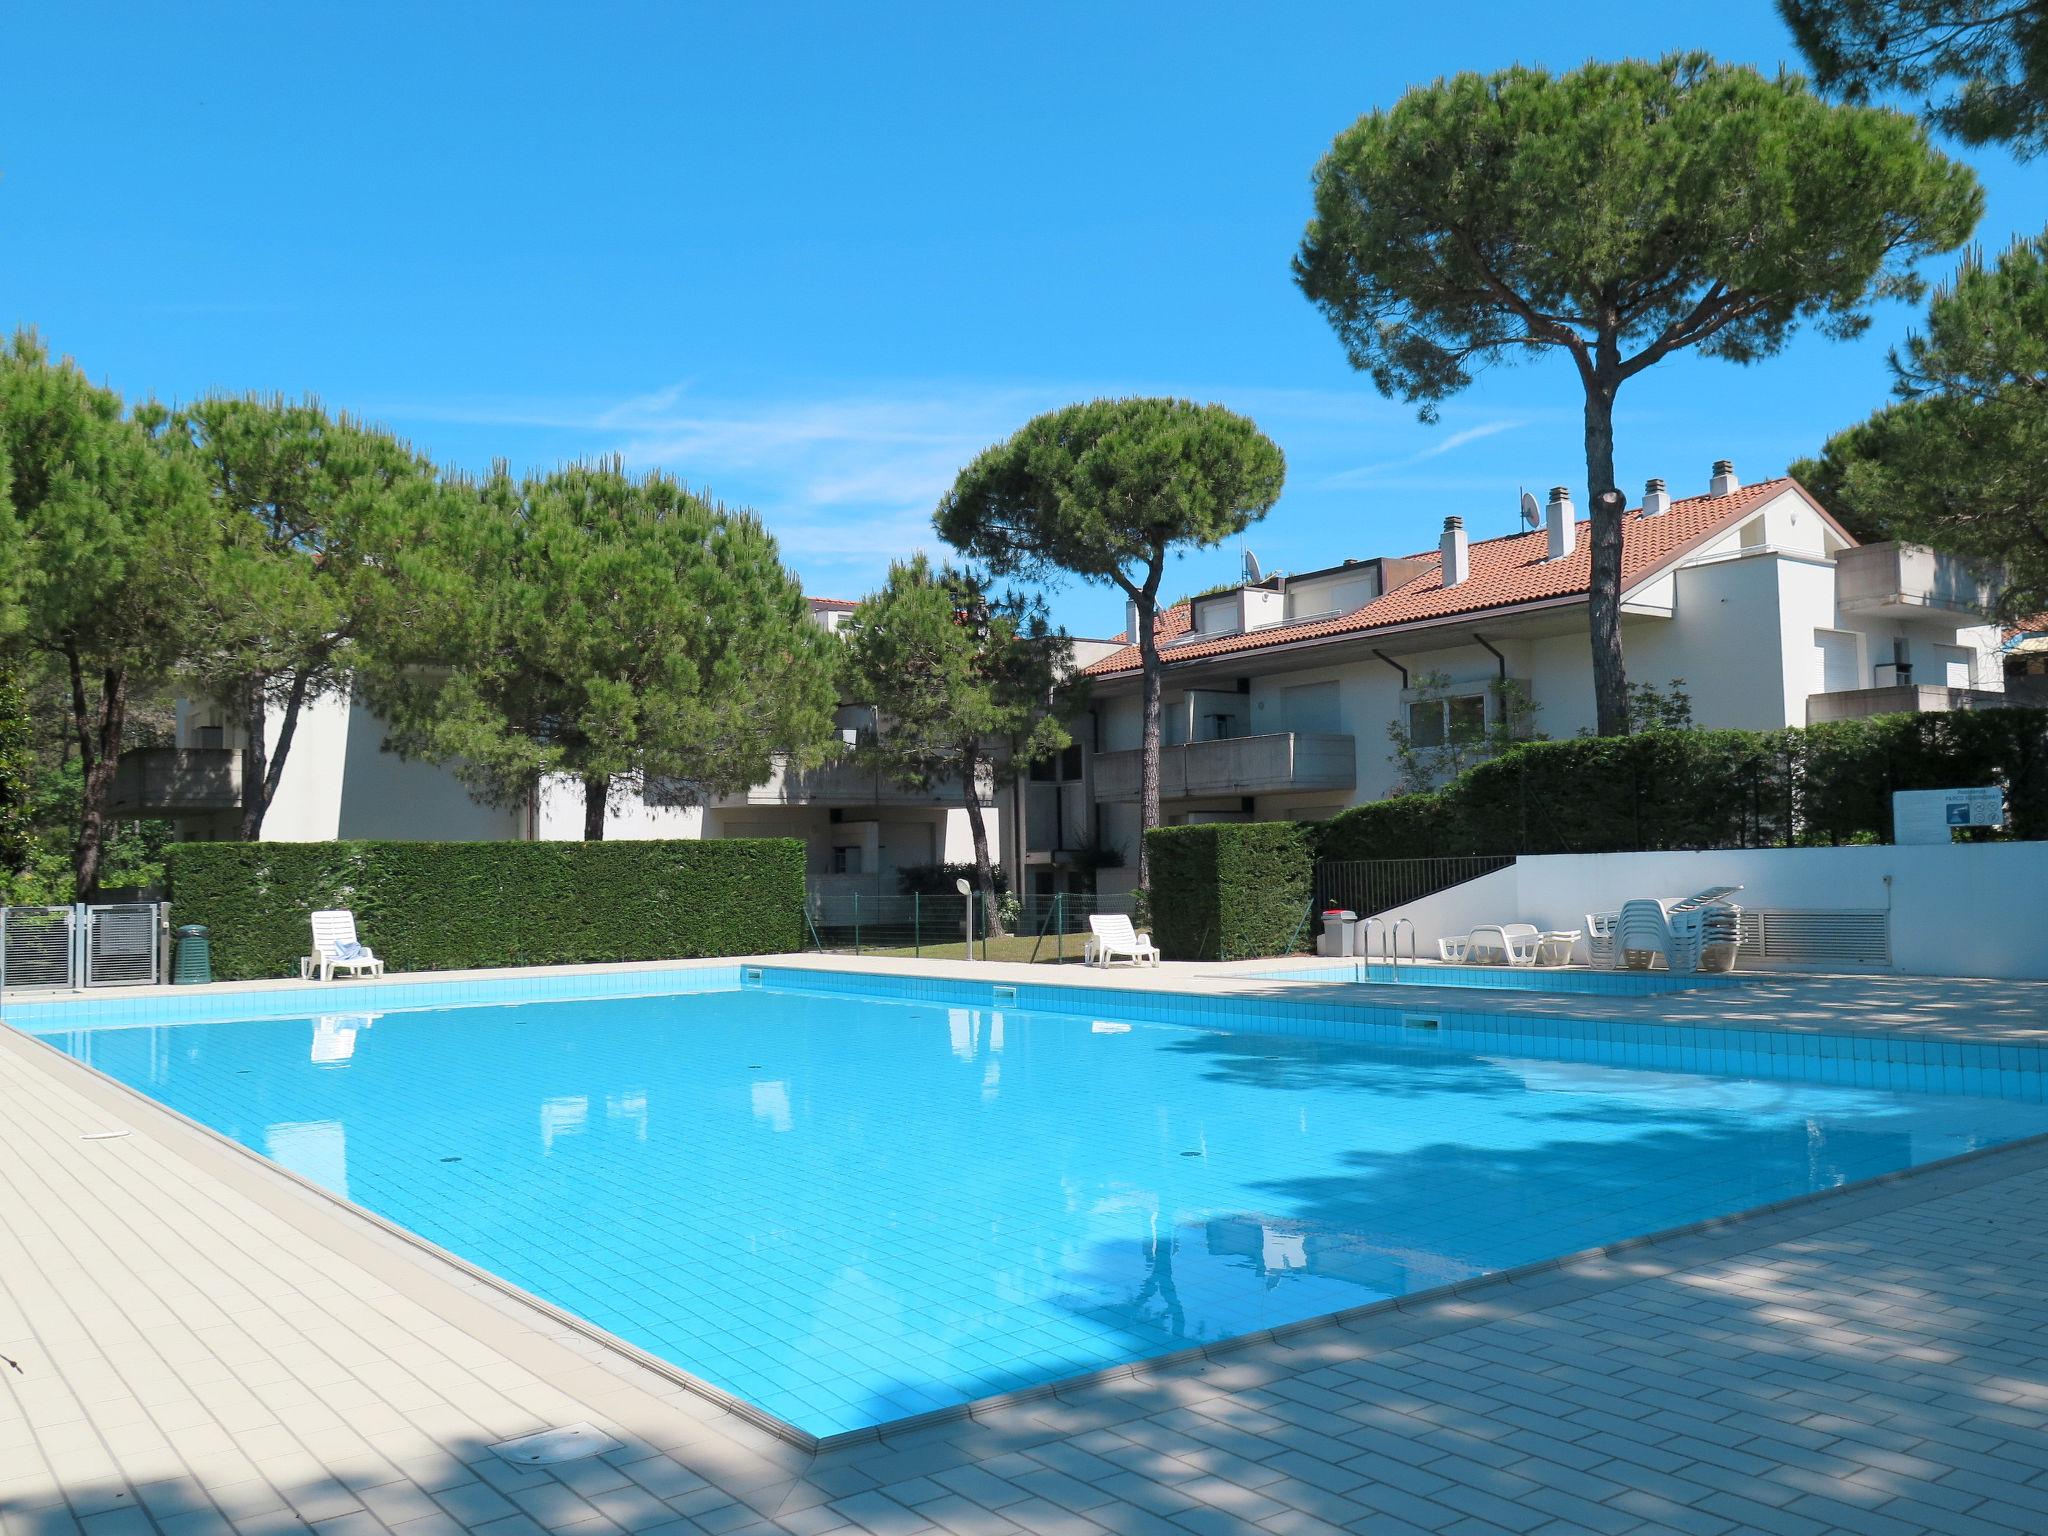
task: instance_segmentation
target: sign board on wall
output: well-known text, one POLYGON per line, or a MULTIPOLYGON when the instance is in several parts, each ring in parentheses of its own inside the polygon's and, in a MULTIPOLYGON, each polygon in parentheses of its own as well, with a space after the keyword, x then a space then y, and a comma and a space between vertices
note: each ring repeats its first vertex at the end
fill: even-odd
POLYGON ((1997 786, 1969 788, 1894 792, 1894 842, 1901 844, 1949 843, 1953 829, 1960 827, 2002 827, 2005 823, 2003 793, 1997 786))

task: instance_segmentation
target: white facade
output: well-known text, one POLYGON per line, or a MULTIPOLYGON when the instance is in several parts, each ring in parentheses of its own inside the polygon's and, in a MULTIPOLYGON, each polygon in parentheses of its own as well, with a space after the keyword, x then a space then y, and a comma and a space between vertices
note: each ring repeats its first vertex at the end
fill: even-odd
MULTIPOLYGON (((1358 611, 1425 569, 1430 596, 1436 595, 1436 558, 1360 562, 1300 579, 1314 586, 1313 601, 1301 605, 1284 577, 1264 595, 1275 640, 1263 646, 1240 593, 1196 599, 1187 631, 1165 644, 1163 821, 1322 819, 1398 787, 1388 728, 1405 717, 1422 679, 1436 674, 1482 711, 1497 679, 1514 679, 1537 708, 1529 727, 1538 736, 1568 739, 1595 724, 1585 594, 1518 602, 1510 578, 1489 574, 1475 542, 1470 584, 1497 584, 1501 600, 1468 611, 1304 636, 1299 620, 1318 616, 1331 589, 1358 611), (1174 649, 1198 645, 1212 653, 1177 661, 1174 649), (1216 638, 1235 646, 1215 655, 1216 638)), ((1981 579, 1956 563, 1888 545, 1859 547, 1789 480, 1729 495, 1726 526, 1717 524, 1713 496, 1679 504, 1704 534, 1624 585, 1622 633, 1629 678, 1663 688, 1682 678, 1698 727, 1770 729, 1866 714, 1991 703, 2002 689, 2001 633, 1970 606, 1984 597, 1981 579)), ((1102 840, 1124 851, 1124 866, 1101 876, 1105 891, 1131 884, 1140 816, 1134 788, 1142 725, 1139 676, 1130 670, 1096 678, 1091 709, 1094 750, 1085 772, 1102 840)), ((1035 838, 1027 843, 1026 865, 1049 862, 1035 838)))
MULTIPOLYGON (((450 768, 401 758, 385 749, 385 725, 364 703, 335 694, 304 705, 262 836, 267 841, 358 839, 447 841, 576 840, 583 836, 584 808, 581 784, 568 778, 545 780, 532 798, 501 808, 478 803, 450 768)), ((704 804, 680 805, 661 793, 619 789, 606 810, 606 840, 795 837, 806 842, 811 886, 824 893, 898 894, 898 870, 935 862, 969 863, 973 856, 970 820, 956 785, 916 793, 834 764, 808 774, 774 773, 766 784, 704 804)), ((233 838, 238 827, 240 728, 224 709, 186 699, 178 702, 175 749, 132 754, 138 761, 163 759, 180 801, 131 810, 130 814, 176 814, 182 837, 201 840, 233 838)), ((981 792, 991 857, 1003 859, 1005 819, 988 785, 981 792)), ((812 602, 816 622, 836 631, 852 604, 812 602)), ((872 726, 871 710, 852 705, 840 712, 842 736, 872 726)), ((267 724, 268 741, 277 741, 282 713, 273 709, 267 724)))

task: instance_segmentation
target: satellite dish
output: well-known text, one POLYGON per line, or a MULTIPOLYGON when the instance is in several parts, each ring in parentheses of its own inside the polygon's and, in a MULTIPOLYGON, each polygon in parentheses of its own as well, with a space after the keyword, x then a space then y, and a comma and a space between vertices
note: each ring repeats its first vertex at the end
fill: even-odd
POLYGON ((1538 528, 1543 520, 1540 506, 1533 494, 1525 490, 1521 493, 1520 502, 1521 518, 1531 530, 1538 528))
POLYGON ((1243 553, 1243 579, 1246 585, 1255 585, 1261 582, 1264 578, 1260 565, 1255 555, 1247 548, 1243 553))

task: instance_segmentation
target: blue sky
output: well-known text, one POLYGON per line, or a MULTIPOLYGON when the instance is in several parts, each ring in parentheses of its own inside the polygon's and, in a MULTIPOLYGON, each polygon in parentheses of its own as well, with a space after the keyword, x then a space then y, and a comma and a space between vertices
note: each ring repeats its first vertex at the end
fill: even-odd
MULTIPOLYGON (((1767 67, 1796 60, 1769 4, 1376 7, 1353 4, 384 5, 21 6, 4 25, 10 71, 0 98, 0 324, 29 324, 122 392, 183 399, 214 389, 304 392, 393 426, 449 466, 533 468, 614 451, 761 510, 812 592, 854 597, 878 583, 890 556, 935 543, 928 513, 960 464, 1039 410, 1104 393, 1173 393, 1220 401, 1254 416, 1289 455, 1287 494, 1246 540, 1270 569, 1427 547, 1447 510, 1484 536, 1513 529, 1517 490, 1583 480, 1575 378, 1560 360, 1487 374, 1429 427, 1350 371, 1332 334, 1289 281, 1313 166, 1336 132, 1409 86, 1452 71, 1698 48, 1767 67)), ((1748 479, 1775 472, 1884 397, 1884 352, 1914 317, 1896 305, 1853 345, 1809 337, 1757 368, 1680 359, 1629 385, 1617 425, 1622 484, 1662 473, 1680 495, 1704 489, 1710 460, 1729 455, 1748 479)), ((1981 239, 1993 248, 2048 221, 2048 168, 1971 152, 1990 197, 1981 239)), ((1122 604, 1105 590, 1056 593, 1055 614, 1079 634, 1115 630, 1122 604)), ((1188 591, 1236 571, 1237 546, 1184 560, 1168 583, 1188 591)))

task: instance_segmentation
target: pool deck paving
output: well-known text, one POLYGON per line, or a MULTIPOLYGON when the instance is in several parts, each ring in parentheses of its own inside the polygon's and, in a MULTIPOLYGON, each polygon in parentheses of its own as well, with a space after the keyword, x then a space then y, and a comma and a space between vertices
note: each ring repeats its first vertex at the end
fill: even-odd
MULTIPOLYGON (((310 1529, 336 1536, 657 1532, 1266 1533, 1775 1533, 2048 1533, 2048 1139, 2003 1148, 1694 1231, 1398 1304, 1366 1315, 819 1453, 798 1448, 34 1041, 0 1028, 0 1529, 8 1536, 278 1536, 310 1529), (602 1456, 545 1467, 515 1466, 490 1448, 509 1437, 583 1422, 618 1442, 602 1456)), ((2048 1043, 2048 984, 1800 978, 1643 998, 1457 992, 1445 1008, 1728 1023, 2048 1043)), ((1172 966, 1056 979, 1249 995, 1303 985, 1172 966)), ((1044 982, 1045 967, 868 962, 860 968, 1044 982)))

